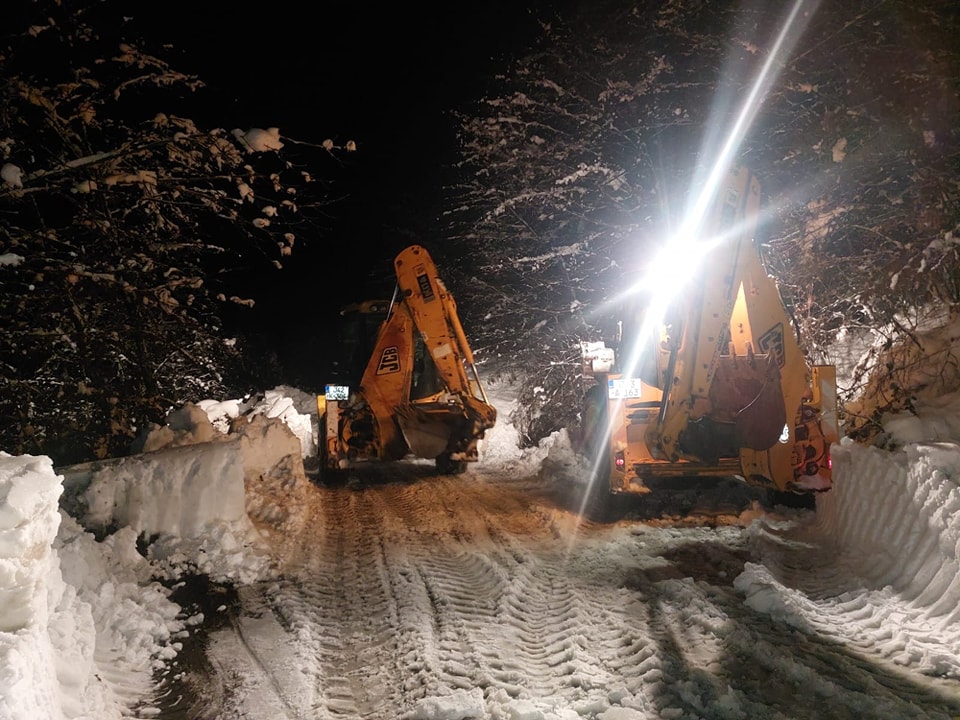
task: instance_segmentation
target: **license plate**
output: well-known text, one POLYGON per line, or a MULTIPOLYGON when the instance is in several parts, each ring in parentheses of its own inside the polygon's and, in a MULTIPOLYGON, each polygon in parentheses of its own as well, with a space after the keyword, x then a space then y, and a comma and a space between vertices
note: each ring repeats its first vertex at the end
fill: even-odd
POLYGON ((613 399, 637 398, 642 396, 642 383, 640 379, 624 378, 608 380, 608 398, 613 399))

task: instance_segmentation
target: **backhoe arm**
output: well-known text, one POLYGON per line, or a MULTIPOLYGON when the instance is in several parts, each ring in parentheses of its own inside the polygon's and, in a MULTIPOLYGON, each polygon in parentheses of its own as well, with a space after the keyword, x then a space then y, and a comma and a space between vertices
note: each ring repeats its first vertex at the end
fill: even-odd
POLYGON ((402 303, 406 304, 431 357, 441 375, 448 390, 487 403, 487 397, 477 375, 472 352, 461 325, 453 296, 449 293, 428 253, 420 245, 413 245, 402 251, 395 260, 395 267, 402 303))

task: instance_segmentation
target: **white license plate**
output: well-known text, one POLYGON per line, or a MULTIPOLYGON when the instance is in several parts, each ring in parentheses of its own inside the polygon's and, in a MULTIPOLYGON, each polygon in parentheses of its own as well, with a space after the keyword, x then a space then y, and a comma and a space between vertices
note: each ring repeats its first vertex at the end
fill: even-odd
POLYGON ((637 398, 642 396, 642 383, 640 379, 624 378, 608 380, 608 398, 613 399, 637 398))

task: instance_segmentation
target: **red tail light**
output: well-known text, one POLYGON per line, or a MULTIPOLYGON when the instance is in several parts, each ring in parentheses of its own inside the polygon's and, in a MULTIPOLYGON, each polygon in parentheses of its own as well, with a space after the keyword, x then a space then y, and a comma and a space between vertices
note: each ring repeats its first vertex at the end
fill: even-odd
POLYGON ((615 461, 615 468, 619 471, 623 472, 625 469, 625 457, 623 451, 619 451, 615 453, 614 463, 615 461))

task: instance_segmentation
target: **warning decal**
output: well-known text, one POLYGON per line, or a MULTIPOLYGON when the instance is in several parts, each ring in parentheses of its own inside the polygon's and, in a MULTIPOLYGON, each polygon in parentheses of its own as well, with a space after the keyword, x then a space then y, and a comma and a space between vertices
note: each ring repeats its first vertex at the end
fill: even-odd
POLYGON ((424 272, 417 275, 417 281, 419 288, 424 300, 428 302, 435 299, 435 295, 428 275, 424 272))
POLYGON ((783 368, 785 364, 784 331, 782 323, 777 324, 760 336, 758 340, 758 347, 761 353, 773 354, 776 360, 778 367, 783 368))

